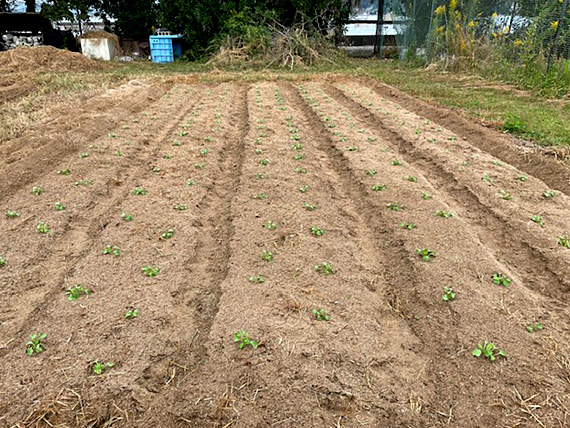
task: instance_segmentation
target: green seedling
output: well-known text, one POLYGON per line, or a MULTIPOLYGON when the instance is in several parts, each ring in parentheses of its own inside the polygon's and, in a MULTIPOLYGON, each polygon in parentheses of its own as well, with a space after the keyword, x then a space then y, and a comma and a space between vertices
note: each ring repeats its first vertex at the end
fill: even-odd
POLYGON ((509 287, 510 283, 511 283, 511 279, 501 273, 497 272, 492 274, 491 278, 493 283, 494 283, 501 286, 508 287, 509 287))
POLYGON ((300 187, 299 190, 302 193, 306 193, 309 189, 310 187, 308 185, 304 185, 300 187))
POLYGON ((184 211, 188 209, 187 205, 185 204, 178 204, 173 207, 176 210, 180 211, 184 211))
POLYGON ((118 149, 116 149, 114 153, 114 155, 118 157, 122 156, 122 152, 118 149))
POLYGON ((420 135, 421 134, 421 130, 419 129, 415 129, 415 133, 416 135, 420 135))
POLYGON ((108 138, 115 138, 116 136, 116 134, 112 133, 108 133, 108 138))
POLYGON ((265 175, 261 173, 257 173, 253 176, 257 179, 264 179, 265 177, 265 175))
POLYGON ((186 179, 185 186, 190 187, 190 186, 194 186, 196 183, 194 179, 188 179, 187 181, 186 179))
POLYGON ((357 151, 357 147, 355 146, 350 146, 346 149, 351 152, 357 151))
POLYGON ((274 259, 274 252, 263 249, 262 252, 262 259, 267 262, 272 262, 274 259))
POLYGON ((83 179, 73 183, 76 186, 87 186, 93 184, 93 180, 87 179, 83 179))
POLYGON ((173 155, 165 155, 164 154, 163 159, 168 159, 166 160, 171 159, 173 158, 173 155))
POLYGON ((387 186, 385 185, 373 185, 372 187, 371 185, 371 190, 374 191, 383 191, 387 189, 387 186))
POLYGON ((256 284, 261 284, 265 282, 265 278, 264 278, 261 276, 250 276, 249 278, 249 282, 256 284))
POLYGON ((305 174, 307 173, 307 169, 297 166, 296 168, 295 166, 295 171, 296 173, 305 174))
POLYGON ((108 245, 102 250, 103 255, 112 255, 116 256, 116 257, 120 255, 120 249, 118 246, 114 246, 108 245))
POLYGON ((543 330, 544 328, 543 324, 541 323, 534 323, 534 324, 527 326, 526 329, 529 333, 531 333, 543 330))
POLYGON ((85 152, 81 153, 78 155, 80 159, 83 159, 89 157, 89 153, 85 152))
POLYGON ((212 138, 210 137, 206 137, 205 136, 204 141, 209 142, 213 141, 212 140, 212 138))
POLYGON ((531 220, 543 228, 545 227, 545 223, 540 215, 534 215, 530 217, 531 220))
POLYGON ((304 203, 304 208, 309 211, 314 211, 316 209, 316 205, 314 205, 310 203, 304 203))
POLYGON ((297 155, 293 156, 294 160, 300 160, 305 159, 306 155, 302 153, 297 155))
POLYGON ((208 155, 210 152, 210 150, 206 148, 202 149, 201 148, 200 153, 203 157, 204 156, 208 155))
POLYGON ((263 150, 259 148, 257 148, 256 150, 255 148, 255 153, 259 155, 263 153, 263 150))
POLYGON ((402 161, 398 159, 394 159, 396 160, 393 160, 389 163, 393 166, 398 166, 402 165, 402 161))
POLYGON ((369 170, 366 170, 364 171, 366 175, 373 176, 377 173, 377 171, 373 169, 369 170))
POLYGON ((428 200, 432 199, 432 196, 422 191, 421 194, 422 199, 424 200, 428 200))
POLYGON ((404 179, 411 182, 418 182, 418 178, 414 176, 407 175, 403 177, 405 178, 404 179))
POLYGON ((15 219, 20 217, 21 215, 21 214, 17 212, 12 210, 8 210, 6 213, 6 217, 9 219, 15 219))
POLYGON ((266 200, 268 197, 269 196, 265 193, 260 193, 253 196, 254 199, 262 200, 266 200))
POLYGON ((49 234, 50 230, 49 226, 46 222, 42 221, 40 221, 37 226, 36 228, 39 233, 44 234, 49 234))
POLYGON ((155 277, 160 273, 161 269, 157 267, 154 267, 150 265, 145 265, 147 266, 143 266, 141 270, 147 277, 155 277))
POLYGON ((174 140, 172 144, 172 146, 176 147, 180 147, 181 146, 181 142, 178 140, 174 140))
POLYGON ((134 308, 133 309, 129 309, 125 314, 125 318, 129 319, 133 319, 138 317, 138 309, 134 308))
POLYGON ((548 199, 551 198, 555 197, 556 194, 554 190, 546 190, 542 195, 543 197, 548 199))
POLYGON ((486 172, 482 177, 482 181, 485 182, 490 182, 492 181, 488 174, 486 172))
POLYGON ((7 261, 4 256, 0 255, 0 267, 2 267, 6 265, 7 263, 7 261))
POLYGON ((26 355, 31 356, 35 353, 39 354, 43 352, 45 346, 45 342, 44 342, 47 337, 46 333, 41 333, 37 334, 32 334, 29 336, 29 340, 26 344, 26 355))
POLYGON ((405 229, 412 230, 416 228, 417 226, 417 225, 408 221, 406 222, 402 222, 400 223, 400 227, 405 229))
POLYGON ((418 249, 416 250, 416 254, 422 258, 422 260, 427 261, 425 262, 430 262, 432 258, 435 258, 436 256, 435 252, 427 248, 423 248, 425 249, 418 249))
POLYGON ((269 164, 269 160, 264 158, 262 159, 258 159, 259 164, 265 166, 269 164))
POLYGON ((63 170, 59 170, 56 172, 60 175, 68 176, 71 175, 71 171, 70 169, 67 169, 63 170))
POLYGON ((330 321, 331 317, 326 313, 324 309, 314 309, 313 312, 317 321, 330 321))
POLYGON ((133 216, 131 214, 123 213, 122 212, 121 217, 125 222, 129 222, 133 220, 133 216))
POLYGON ((97 375, 101 375, 107 368, 110 368, 114 366, 114 363, 110 362, 107 362, 107 363, 95 361, 92 366, 92 368, 93 372, 97 375))
POLYGON ((314 226, 311 227, 311 232, 314 236, 318 237, 323 236, 325 232, 323 229, 319 229, 318 227, 314 226))
POLYGON ((570 236, 559 236, 558 239, 558 244, 566 248, 570 249, 570 236))
POLYGON ((91 293, 91 289, 85 288, 80 284, 76 284, 75 286, 67 289, 65 293, 68 297, 68 300, 71 301, 78 299, 82 296, 84 295, 88 295, 91 293))
POLYGON ((522 181, 520 182, 524 182, 528 181, 528 177, 524 175, 518 175, 517 180, 522 181))
POLYGON ((453 288, 448 286, 444 286, 444 290, 443 295, 442 297, 444 301, 448 302, 453 300, 456 298, 456 294, 453 289, 453 288))
POLYGON ((437 216, 439 216, 447 219, 450 218, 454 217, 454 213, 453 212, 449 212, 442 210, 437 210, 434 215, 437 216))
POLYGON ((168 239, 172 238, 174 234, 174 230, 172 229, 168 229, 168 230, 162 233, 161 235, 162 239, 168 239))
POLYGON ((259 137, 267 137, 267 134, 263 132, 261 133, 259 133, 259 137))
POLYGON ((264 143, 258 138, 257 137, 254 141, 254 144, 258 145, 262 145, 264 143))
POLYGON ((258 342, 250 337, 250 334, 242 330, 243 331, 239 331, 234 334, 234 343, 239 343, 239 349, 242 349, 249 345, 250 345, 255 349, 259 346, 258 342))
POLYGON ((337 271, 333 266, 333 265, 326 262, 322 262, 324 263, 318 264, 314 266, 314 270, 325 275, 335 274, 337 271))
POLYGON ((296 143, 291 146, 292 151, 293 150, 296 151, 301 150, 303 149, 303 145, 300 143, 296 143))
POLYGON ((461 166, 469 166, 469 162, 467 161, 463 161, 458 164, 461 166))
POLYGON ((376 140, 376 138, 372 137, 367 137, 367 141, 370 142, 375 142, 376 140))
POLYGON ((188 132, 184 131, 178 131, 178 136, 183 137, 188 135, 188 132))
POLYGON ((36 186, 32 187, 32 188, 30 193, 35 194, 33 195, 40 196, 44 191, 44 189, 40 187, 36 186))
POLYGON ((129 126, 125 124, 123 124, 122 127, 122 129, 130 129, 130 126, 129 126))
POLYGON ((394 202, 392 203, 388 203, 386 207, 387 207, 388 210, 397 211, 399 211, 403 209, 403 207, 398 202, 394 202))
POLYGON ((484 341, 484 344, 478 343, 477 347, 473 351, 473 355, 478 358, 481 357, 487 358, 491 361, 495 361, 497 357, 506 357, 506 355, 503 351, 496 347, 495 343, 484 341))
POLYGON ((202 162, 197 162, 199 163, 195 163, 195 165, 194 165, 196 169, 204 169, 206 165, 206 164, 202 162))
POLYGON ((278 227, 277 226, 273 221, 269 220, 266 224, 263 225, 263 227, 269 230, 274 230, 278 227))
POLYGON ((511 194, 506 191, 502 189, 499 192, 499 197, 504 200, 512 200, 513 198, 511 194))

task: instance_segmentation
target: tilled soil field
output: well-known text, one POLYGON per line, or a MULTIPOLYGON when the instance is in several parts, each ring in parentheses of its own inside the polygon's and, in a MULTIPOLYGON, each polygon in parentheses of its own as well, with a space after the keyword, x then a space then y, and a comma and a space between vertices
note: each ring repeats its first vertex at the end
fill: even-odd
POLYGON ((561 427, 570 426, 570 322, 569 317, 570 205, 567 167, 437 107, 417 103, 374 81, 340 79, 332 81, 177 84, 173 86, 127 85, 0 145, 0 221, 0 426, 13 427, 437 427, 561 427), (489 355, 474 356, 473 351, 489 342, 489 355), (38 335, 35 346, 26 344, 32 333, 38 335))

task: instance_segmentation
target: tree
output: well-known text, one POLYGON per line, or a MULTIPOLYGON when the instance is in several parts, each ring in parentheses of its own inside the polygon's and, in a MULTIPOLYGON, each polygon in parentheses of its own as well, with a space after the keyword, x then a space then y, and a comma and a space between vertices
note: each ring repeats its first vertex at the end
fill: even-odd
POLYGON ((115 19, 114 27, 114 31, 122 37, 142 40, 148 37, 152 32, 152 27, 157 25, 157 17, 158 7, 156 1, 152 0, 102 0, 101 8, 104 18, 111 17, 115 19))
POLYGON ((91 14, 98 15, 100 14, 102 4, 100 0, 49 0, 42 4, 41 13, 49 19, 55 21, 63 19, 68 19, 73 22, 77 22, 79 27, 79 32, 83 34, 83 22, 88 21, 91 15, 91 14))

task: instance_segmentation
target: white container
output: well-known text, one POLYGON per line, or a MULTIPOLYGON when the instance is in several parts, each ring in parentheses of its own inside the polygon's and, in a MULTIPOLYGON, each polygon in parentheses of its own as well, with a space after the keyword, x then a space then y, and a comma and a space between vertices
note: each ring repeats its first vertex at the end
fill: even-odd
POLYGON ((106 60, 110 60, 116 56, 113 40, 105 38, 80 38, 81 43, 81 47, 83 55, 89 58, 95 59, 106 60))

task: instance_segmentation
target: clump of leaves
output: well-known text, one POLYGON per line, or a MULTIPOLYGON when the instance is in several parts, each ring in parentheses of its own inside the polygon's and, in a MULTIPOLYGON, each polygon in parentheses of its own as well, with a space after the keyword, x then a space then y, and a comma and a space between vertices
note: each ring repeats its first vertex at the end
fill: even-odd
POLYGON ((178 204, 174 206, 174 209, 179 211, 183 211, 188 209, 186 204, 178 204))
POLYGON ((185 186, 190 187, 190 186, 194 186, 196 183, 194 179, 187 179, 185 183, 185 186))
POLYGON ((172 238, 174 234, 174 230, 172 229, 168 229, 168 230, 162 233, 161 235, 162 239, 168 239, 172 238))
POLYGON ((200 153, 203 157, 204 156, 208 154, 209 154, 210 150, 206 148, 202 149, 201 148, 200 153))
POLYGON ((106 255, 113 255, 117 257, 120 255, 120 248, 117 246, 107 245, 102 251, 103 254, 106 255))
POLYGON ((125 222, 129 222, 133 220, 133 216, 131 214, 123 213, 122 212, 121 217, 125 222))
POLYGON ((309 190, 309 186, 308 185, 304 185, 300 187, 299 190, 301 193, 305 193, 309 190))
POLYGON ((296 173, 305 174, 307 173, 307 169, 297 166, 296 168, 295 166, 295 171, 296 173))
POLYGON ((31 193, 37 196, 40 196, 44 191, 44 189, 38 186, 35 186, 31 188, 31 193))
POLYGON ((65 206, 60 202, 56 202, 54 205, 54 209, 57 211, 61 211, 65 210, 65 206))
POLYGON ((524 175, 520 174, 522 175, 518 175, 517 180, 522 181, 520 182, 524 182, 528 181, 528 177, 524 175))
POLYGON ((324 235, 325 231, 324 230, 319 228, 315 226, 312 226, 311 229, 311 233, 315 236, 319 237, 324 235))
POLYGON ((427 248, 423 248, 425 249, 418 249, 416 250, 416 254, 422 258, 422 260, 427 261, 425 262, 430 262, 432 258, 436 257, 436 256, 435 252, 427 248))
POLYGON ((325 275, 334 274, 338 271, 333 267, 333 265, 326 262, 323 262, 323 263, 315 265, 314 270, 325 275))
POLYGON ((15 219, 20 217, 20 213, 17 212, 12 210, 8 210, 6 213, 6 217, 9 219, 15 219))
POLYGON ((155 277, 160 273, 161 269, 157 267, 154 267, 150 265, 147 265, 142 267, 142 272, 148 277, 155 277))
POLYGON ((147 190, 141 187, 138 187, 134 189, 132 193, 134 194, 132 195, 147 195, 147 190))
POLYGON ((172 144, 172 146, 176 147, 180 147, 181 146, 181 142, 178 140, 174 140, 172 144))
POLYGON ((510 284, 512 280, 505 275, 501 273, 497 272, 496 272, 491 275, 492 282, 498 285, 506 287, 509 287, 510 284))
POLYGON ((78 299, 82 296, 84 295, 88 295, 92 292, 89 288, 85 288, 80 284, 76 284, 75 286, 67 289, 65 293, 68 297, 68 300, 71 301, 78 299))
POLYGON ((0 267, 1 267, 5 266, 7 262, 4 256, 2 255, 0 255, 0 267))
POLYGON ((351 152, 358 150, 357 149, 357 147, 355 146, 350 146, 346 149, 351 152))
POLYGON ((34 353, 41 354, 44 350, 45 344, 45 340, 48 336, 44 333, 40 333, 38 334, 32 334, 29 336, 29 340, 26 344, 26 354, 31 357, 34 353))
POLYGON ((555 197, 556 193, 554 190, 547 190, 543 192, 542 196, 547 199, 555 197))
POLYGON ((534 324, 527 326, 526 329, 529 333, 531 333, 545 329, 542 323, 534 323, 534 324))
POLYGON ((252 348, 256 349, 259 345, 257 341, 250 337, 250 334, 246 332, 242 330, 237 332, 234 335, 234 343, 239 343, 239 349, 242 349, 251 344, 252 348))
POLYGON ((443 297, 442 295, 443 300, 447 302, 450 301, 454 300, 456 298, 456 294, 453 289, 453 288, 448 286, 444 286, 443 297))
POLYGON ((392 203, 388 203, 386 207, 387 207, 388 210, 397 211, 399 211, 403 209, 403 207, 398 202, 394 202, 392 203))
POLYGON ((506 191, 502 189, 499 192, 499 197, 504 200, 512 200, 513 198, 511 194, 506 191))
POLYGON ((418 226, 414 223, 412 223, 408 221, 404 222, 402 222, 400 223, 400 227, 405 229, 412 230, 416 228, 418 226))
POLYGON ((265 159, 258 159, 259 164, 263 165, 264 166, 265 166, 269 164, 269 160, 264 158, 265 159))
POLYGON ((314 309, 313 312, 317 321, 330 321, 331 318, 330 315, 328 315, 324 309, 314 309))
POLYGON ((395 159, 390 162, 390 164, 393 166, 398 166, 402 165, 402 161, 398 159, 395 159))
POLYGON ((452 212, 448 212, 444 210, 437 210, 434 215, 437 216, 439 216, 447 219, 450 218, 454 217, 454 215, 452 212))
POLYGON ((371 190, 374 191, 382 191, 387 189, 387 186, 385 185, 377 185, 379 184, 371 186, 371 190))
POLYGON ((414 176, 407 175, 403 177, 405 178, 404 179, 411 182, 418 182, 418 178, 414 176))
POLYGON ((262 259, 267 262, 272 262, 274 259, 274 252, 267 250, 263 249, 262 252, 262 259))
POLYGON ((479 342, 477 346, 473 351, 473 355, 476 357, 482 357, 487 358, 491 361, 495 361, 497 357, 506 357, 506 354, 501 350, 493 343, 485 340, 483 344, 479 342))
POLYGON ((36 228, 39 233, 44 234, 49 234, 50 230, 49 226, 46 222, 42 221, 40 221, 36 228))
POLYGON ((294 156, 294 160, 300 160, 305 159, 306 155, 304 153, 300 153, 300 154, 294 156))
POLYGON ((195 163, 195 168, 198 169, 204 169, 206 164, 202 162, 197 162, 199 163, 195 163))
POLYGON ((371 170, 366 170, 364 171, 366 175, 373 176, 378 173, 377 172, 377 171, 373 169, 369 169, 371 170))
POLYGON ((273 221, 269 220, 266 224, 263 225, 263 227, 269 230, 274 230, 278 227, 277 226, 273 221))
POLYGON ((261 276, 250 276, 249 278, 249 282, 256 284, 260 284, 265 282, 265 278, 264 278, 261 276))
POLYGON ((77 181, 73 183, 76 187, 81 186, 87 186, 93 184, 93 180, 89 179, 83 179, 78 181, 77 181))
POLYGON ((291 146, 292 151, 293 150, 296 151, 301 150, 303 149, 303 145, 300 143, 296 143, 291 146))
POLYGON ((310 204, 312 203, 304 203, 304 208, 309 211, 314 211, 316 209, 316 205, 310 204))
POLYGON ((531 221, 532 221, 537 224, 543 228, 545 227, 545 223, 543 220, 542 216, 538 215, 534 215, 530 217, 531 221))
POLYGON ((138 309, 134 308, 127 310, 127 312, 125 314, 125 318, 129 319, 133 319, 138 317, 138 309))
POLYGON ((489 173, 484 173, 482 177, 482 181, 485 182, 490 182, 492 181, 488 174, 489 173))
POLYGON ((60 175, 62 175, 66 176, 71 175, 71 171, 68 167, 68 169, 63 170, 59 170, 56 172, 60 175))
POLYGON ((80 159, 82 159, 88 157, 89 157, 89 153, 84 152, 82 153, 81 153, 78 155, 80 159))
POLYGON ((266 200, 268 197, 269 196, 265 193, 260 193, 253 196, 254 199, 262 200, 266 200))
POLYGON ((97 375, 101 375, 107 368, 112 368, 115 364, 111 362, 104 363, 104 362, 95 361, 92 366, 92 368, 93 372, 97 375))
POLYGON ((570 249, 570 236, 559 236, 558 239, 558 244, 566 248, 570 249))
POLYGON ((257 179, 264 179, 265 177, 265 175, 261 173, 257 173, 253 176, 257 179))
POLYGON ((421 194, 422 199, 424 200, 428 200, 432 199, 432 196, 431 196, 426 193, 422 191, 421 194))

